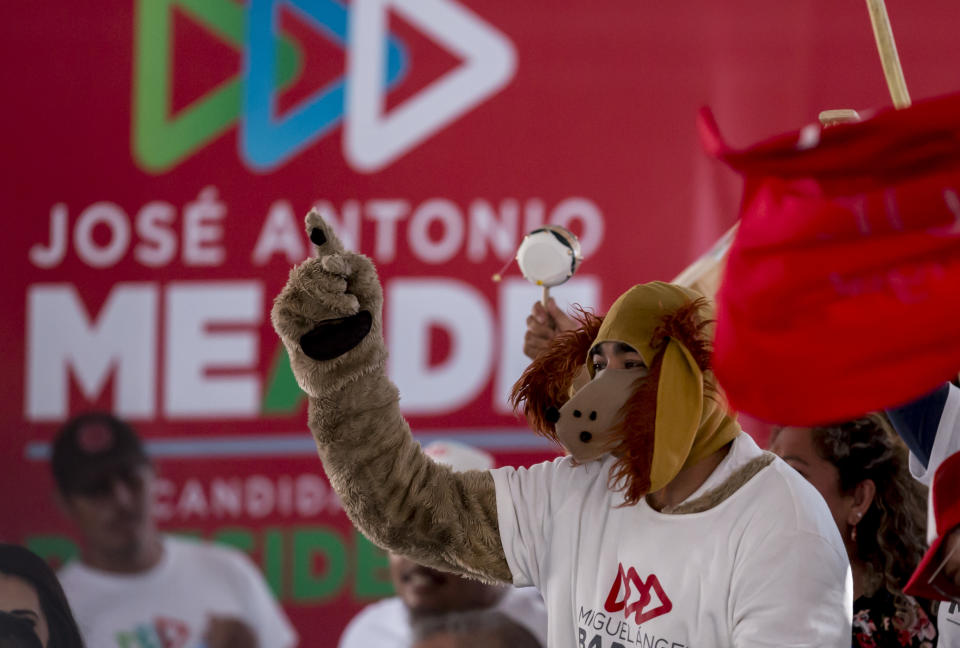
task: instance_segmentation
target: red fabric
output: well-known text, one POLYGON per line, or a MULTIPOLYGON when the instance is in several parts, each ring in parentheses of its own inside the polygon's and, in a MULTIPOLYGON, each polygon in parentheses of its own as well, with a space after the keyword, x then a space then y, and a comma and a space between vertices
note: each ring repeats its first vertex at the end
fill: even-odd
POLYGON ((907 403, 955 375, 960 367, 960 107, 960 95, 951 95, 899 111, 888 110, 866 121, 822 130, 815 125, 738 152, 725 145, 709 112, 702 112, 699 126, 706 150, 746 176, 740 223, 719 292, 714 368, 734 408, 770 422, 803 425, 847 419, 871 410, 907 403))

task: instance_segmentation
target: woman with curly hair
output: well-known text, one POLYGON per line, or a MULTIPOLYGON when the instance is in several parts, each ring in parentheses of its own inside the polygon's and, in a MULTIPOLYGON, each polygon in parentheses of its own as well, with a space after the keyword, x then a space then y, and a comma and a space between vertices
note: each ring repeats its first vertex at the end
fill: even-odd
POLYGON ((877 648, 894 647, 929 648, 935 645, 937 634, 929 602, 911 598, 901 591, 924 553, 926 488, 914 480, 909 473, 907 449, 881 414, 871 414, 865 417, 839 424, 810 428, 778 428, 772 432, 770 449, 780 456, 818 489, 826 501, 844 541, 852 569, 854 596, 853 648, 877 648))

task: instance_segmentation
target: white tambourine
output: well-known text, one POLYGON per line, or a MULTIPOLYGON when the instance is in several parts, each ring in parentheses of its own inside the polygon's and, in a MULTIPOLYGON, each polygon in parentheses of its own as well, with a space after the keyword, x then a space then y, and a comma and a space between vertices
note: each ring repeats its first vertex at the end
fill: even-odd
POLYGON ((515 258, 523 276, 529 281, 544 288, 542 302, 546 305, 549 287, 560 285, 571 278, 582 260, 579 241, 569 230, 557 225, 546 225, 531 232, 525 236, 519 247, 515 258))

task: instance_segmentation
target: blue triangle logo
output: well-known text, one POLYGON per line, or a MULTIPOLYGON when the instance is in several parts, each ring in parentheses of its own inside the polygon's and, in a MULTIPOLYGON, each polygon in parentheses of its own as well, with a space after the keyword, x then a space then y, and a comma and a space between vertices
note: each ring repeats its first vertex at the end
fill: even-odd
MULTIPOLYGON (((345 80, 342 75, 319 90, 280 118, 276 117, 275 75, 279 6, 284 3, 291 7, 322 35, 341 48, 347 49, 349 10, 336 0, 252 0, 247 17, 247 46, 245 53, 246 78, 240 142, 241 156, 251 168, 261 171, 270 171, 312 144, 338 125, 344 114, 345 80)), ((400 81, 406 70, 407 56, 401 44, 395 37, 388 35, 383 85, 387 90, 400 81)))

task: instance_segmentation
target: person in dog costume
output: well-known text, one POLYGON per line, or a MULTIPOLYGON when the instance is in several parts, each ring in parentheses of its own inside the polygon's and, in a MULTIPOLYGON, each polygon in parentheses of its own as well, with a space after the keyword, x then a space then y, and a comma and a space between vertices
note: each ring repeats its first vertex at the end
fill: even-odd
POLYGON ((528 368, 514 388, 513 398, 535 430, 561 442, 570 454, 535 466, 456 473, 424 456, 400 413, 398 389, 387 378, 381 318, 382 292, 371 260, 346 250, 316 212, 309 213, 306 226, 319 255, 295 267, 273 307, 272 321, 288 352, 296 379, 309 398, 309 423, 325 470, 353 523, 376 544, 423 564, 486 581, 539 587, 548 608, 548 642, 552 648, 656 648, 849 647, 853 592, 845 549, 824 501, 809 483, 780 460, 760 450, 729 413, 709 370, 709 303, 696 292, 666 283, 639 284, 622 295, 604 318, 585 315, 580 329, 562 335, 528 368))

